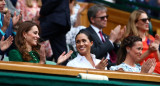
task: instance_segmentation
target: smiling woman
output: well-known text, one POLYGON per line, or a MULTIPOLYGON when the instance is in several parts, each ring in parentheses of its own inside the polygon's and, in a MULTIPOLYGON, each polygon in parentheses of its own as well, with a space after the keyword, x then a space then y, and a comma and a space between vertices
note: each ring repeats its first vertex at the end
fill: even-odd
POLYGON ((96 59, 95 55, 90 53, 91 49, 92 44, 93 46, 93 41, 91 35, 86 32, 85 30, 82 30, 77 34, 75 40, 76 38, 76 46, 77 50, 79 53, 76 58, 75 58, 69 62, 68 61, 67 66, 75 67, 84 68, 99 69, 104 69, 102 70, 106 69, 107 70, 106 66, 108 65, 108 60, 103 58, 101 61, 98 59, 96 59))
MULTIPOLYGON (((30 21, 26 21, 21 24, 20 25, 17 32, 15 39, 15 42, 17 49, 14 49, 9 52, 9 61, 13 61, 26 62, 36 63, 45 64, 46 62, 46 53, 44 48, 46 47, 42 44, 41 46, 38 42, 40 37, 39 36, 40 32, 40 28, 37 24, 30 21)), ((69 58, 72 53, 72 51, 69 52, 69 53, 65 55, 65 53, 63 53, 60 55, 57 63, 59 64, 63 62, 64 61, 69 58)))
MULTIPOLYGON (((18 50, 14 50, 16 49, 10 51, 9 54, 9 60, 12 61, 27 61, 35 63, 38 63, 43 60, 44 63, 45 61, 45 59, 40 59, 38 55, 39 50, 40 48, 40 44, 39 46, 38 41, 40 37, 39 38, 40 27, 36 24, 32 22, 28 21, 27 21, 23 23, 19 26, 15 39, 15 43, 18 50)), ((43 56, 42 58, 44 58, 43 56)))
POLYGON ((142 44, 142 39, 140 37, 136 36, 127 36, 129 37, 124 38, 121 44, 118 54, 117 62, 117 66, 112 66, 111 65, 110 70, 116 70, 130 72, 135 72, 148 73, 152 73, 154 70, 156 64, 155 59, 149 59, 145 62, 144 63, 142 66, 142 67, 136 64, 136 61, 139 60, 142 54, 143 45, 142 44))
POLYGON ((126 27, 126 32, 125 30, 124 37, 126 37, 131 35, 135 35, 140 37, 141 39, 142 37, 143 48, 141 57, 136 62, 141 64, 139 65, 141 65, 146 61, 151 58, 155 58, 157 63, 159 63, 156 66, 156 68, 154 72, 159 73, 160 73, 160 70, 156 71, 157 69, 158 67, 159 69, 160 63, 160 56, 158 48, 159 48, 159 39, 158 37, 160 36, 156 35, 155 37, 157 38, 155 38, 151 35, 148 33, 149 27, 150 18, 148 17, 146 12, 142 10, 136 10, 132 12, 129 18, 128 23, 126 27))

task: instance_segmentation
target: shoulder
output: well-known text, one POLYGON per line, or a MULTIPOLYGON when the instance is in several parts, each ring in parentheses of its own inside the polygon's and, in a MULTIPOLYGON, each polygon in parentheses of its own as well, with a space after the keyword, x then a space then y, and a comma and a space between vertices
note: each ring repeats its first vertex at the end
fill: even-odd
POLYGON ((17 49, 13 49, 9 51, 9 54, 16 53, 16 54, 20 54, 20 53, 17 49))
POLYGON ((15 49, 11 50, 10 50, 8 54, 9 58, 9 61, 23 61, 21 53, 17 50, 15 49))
POLYGON ((111 70, 117 70, 121 68, 123 69, 126 68, 126 64, 122 63, 120 64, 115 66, 111 66, 110 69, 111 70))
POLYGON ((151 35, 149 35, 149 36, 151 40, 155 40, 155 38, 151 35))
POLYGON ((72 66, 73 67, 77 64, 78 64, 81 58, 81 57, 78 53, 77 57, 67 63, 67 66, 72 66))
POLYGON ((67 66, 71 66, 74 67, 75 66, 74 63, 75 65, 78 61, 78 57, 75 58, 71 60, 67 63, 67 66))
POLYGON ((85 31, 89 31, 88 32, 92 31, 92 27, 90 26, 86 28, 85 31))

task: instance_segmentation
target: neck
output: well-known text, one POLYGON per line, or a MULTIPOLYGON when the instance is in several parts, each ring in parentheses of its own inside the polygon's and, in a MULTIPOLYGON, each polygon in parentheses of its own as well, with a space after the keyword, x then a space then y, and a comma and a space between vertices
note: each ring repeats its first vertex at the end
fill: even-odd
POLYGON ((89 53, 85 55, 86 58, 94 68, 95 66, 95 65, 90 53, 89 53))
POLYGON ((146 37, 146 31, 139 31, 139 35, 142 39, 142 41, 144 41, 146 37))
POLYGON ((28 44, 26 42, 26 49, 28 52, 32 51, 32 47, 28 44))
POLYGON ((133 67, 135 66, 135 63, 133 59, 131 58, 133 57, 129 57, 131 56, 127 54, 126 58, 124 62, 125 63, 133 67))

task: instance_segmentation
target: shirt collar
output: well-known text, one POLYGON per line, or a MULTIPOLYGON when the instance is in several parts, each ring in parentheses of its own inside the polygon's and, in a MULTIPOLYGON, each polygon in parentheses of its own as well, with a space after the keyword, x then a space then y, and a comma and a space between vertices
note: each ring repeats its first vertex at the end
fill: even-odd
POLYGON ((100 29, 91 24, 91 26, 98 35, 100 30, 101 31, 103 30, 101 29, 100 29))
MULTIPOLYGON (((86 57, 85 56, 81 56, 78 52, 77 58, 78 56, 77 60, 80 61, 84 59, 86 59, 86 57)), ((94 62, 95 62, 96 58, 97 57, 93 54, 91 54, 91 56, 94 62)))

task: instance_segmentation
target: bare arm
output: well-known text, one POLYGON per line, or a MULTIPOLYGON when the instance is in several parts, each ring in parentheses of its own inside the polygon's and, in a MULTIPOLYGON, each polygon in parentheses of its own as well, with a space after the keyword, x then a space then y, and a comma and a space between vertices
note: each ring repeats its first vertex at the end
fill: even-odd
POLYGON ((77 19, 74 25, 74 27, 76 27, 80 25, 81 23, 81 19, 80 21, 81 14, 85 9, 88 5, 88 3, 86 4, 79 9, 77 15, 77 19))

